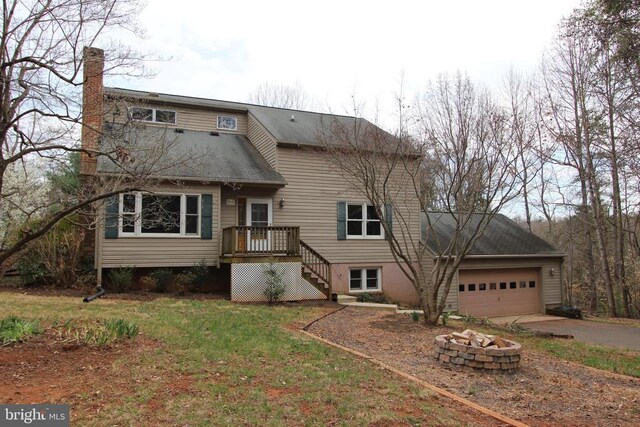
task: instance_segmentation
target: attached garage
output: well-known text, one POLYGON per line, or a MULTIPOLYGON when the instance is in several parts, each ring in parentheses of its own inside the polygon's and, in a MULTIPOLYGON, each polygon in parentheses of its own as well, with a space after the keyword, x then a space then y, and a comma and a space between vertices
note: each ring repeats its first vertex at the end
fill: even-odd
MULTIPOLYGON (((562 305, 562 265, 565 255, 543 239, 530 232, 503 215, 497 215, 490 221, 483 234, 476 242, 454 276, 454 281, 447 296, 445 310, 475 317, 492 317, 544 313, 546 308, 562 305)), ((455 229, 455 222, 451 214, 430 212, 423 215, 423 240, 428 250, 433 253, 435 259, 440 249, 448 245, 455 229)))
POLYGON ((510 269, 476 269, 460 270, 458 276, 458 313, 465 315, 471 315, 475 317, 501 316, 540 313, 543 309, 541 302, 541 268, 512 268, 510 269))

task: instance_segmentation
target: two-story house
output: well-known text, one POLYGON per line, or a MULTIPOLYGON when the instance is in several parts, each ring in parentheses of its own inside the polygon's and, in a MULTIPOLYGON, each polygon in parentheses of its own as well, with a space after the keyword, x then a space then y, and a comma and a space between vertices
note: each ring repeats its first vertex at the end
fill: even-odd
MULTIPOLYGON (((278 262, 288 286, 285 299, 293 300, 326 298, 334 294, 355 294, 363 292, 384 292, 390 299, 417 304, 417 293, 396 263, 386 241, 381 221, 393 222, 391 210, 385 210, 384 218, 380 218, 359 189, 351 187, 328 164, 317 134, 332 121, 372 125, 362 119, 225 101, 103 87, 102 77, 103 61, 102 50, 89 48, 86 52, 84 109, 85 123, 105 130, 97 133, 88 126, 83 132, 82 145, 90 151, 106 143, 106 136, 126 120, 136 123, 135 141, 152 157, 155 148, 170 147, 171 153, 165 156, 166 167, 155 173, 158 184, 151 190, 122 194, 106 203, 104 222, 97 228, 95 238, 95 263, 100 281, 105 270, 127 266, 150 268, 191 266, 204 260, 227 278, 232 301, 263 300, 265 263, 278 262)), ((527 281, 528 297, 536 299, 524 310, 542 311, 545 305, 559 305, 559 282, 549 281, 548 290, 544 285, 545 269, 560 269, 559 258, 555 254, 523 263, 522 253, 517 263, 509 266, 509 259, 500 253, 500 259, 490 265, 491 269, 525 268, 536 278, 518 278, 514 295, 520 288, 520 281, 527 281)), ((118 169, 108 158, 83 156, 82 170, 85 175, 118 175, 118 169)), ((420 207, 417 199, 414 205, 406 204, 409 227, 417 237, 422 232, 420 207)), ((454 284, 447 310, 459 310, 458 291, 464 298, 477 288, 458 288, 454 284)), ((471 265, 474 271, 485 268, 477 265, 480 256, 471 265)), ((483 288, 489 296, 491 278, 483 288)), ((493 283, 496 292, 508 291, 493 283)))

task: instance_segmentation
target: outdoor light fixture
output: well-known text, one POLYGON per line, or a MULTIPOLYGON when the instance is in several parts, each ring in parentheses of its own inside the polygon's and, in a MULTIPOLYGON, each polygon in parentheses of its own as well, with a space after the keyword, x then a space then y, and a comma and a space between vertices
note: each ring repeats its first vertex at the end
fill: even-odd
POLYGON ((285 200, 286 199, 282 198, 279 203, 279 205, 282 209, 285 205, 285 200))
POLYGON ((553 276, 554 274, 554 270, 552 267, 550 270, 550 276, 553 276))

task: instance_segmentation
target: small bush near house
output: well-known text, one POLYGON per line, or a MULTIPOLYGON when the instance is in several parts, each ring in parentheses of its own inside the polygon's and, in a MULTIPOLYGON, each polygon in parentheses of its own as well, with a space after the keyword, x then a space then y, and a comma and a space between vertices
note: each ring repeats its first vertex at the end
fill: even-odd
POLYGON ((23 341, 30 336, 42 333, 42 329, 38 322, 28 320, 14 316, 10 316, 0 320, 0 345, 4 346, 9 344, 23 341))
POLYGON ((274 263, 269 263, 269 266, 265 270, 265 274, 267 283, 267 287, 264 292, 264 294, 270 304, 274 303, 281 300, 286 290, 286 286, 283 281, 283 273, 281 269, 278 269, 274 263))
POLYGON ((391 302, 386 298, 387 297, 383 294, 361 293, 363 294, 359 294, 357 298, 357 302, 387 304, 391 302))
POLYGON ((450 312, 444 311, 441 316, 443 325, 446 326, 447 326, 450 316, 450 312))
POLYGON ((417 311, 413 311, 411 314, 411 317, 414 322, 418 322, 420 319, 420 315, 417 311))
POLYGON ((155 281, 155 287, 153 288, 154 292, 162 293, 166 291, 173 278, 173 273, 171 269, 166 268, 163 268, 152 271, 149 276, 155 281))
POLYGON ((117 292, 124 292, 130 289, 133 281, 134 269, 133 267, 123 267, 119 268, 110 270, 108 279, 109 287, 112 291, 117 292))
POLYGON ((183 295, 188 290, 192 290, 194 286, 195 282, 195 274, 189 270, 185 270, 181 273, 177 274, 174 278, 174 283, 178 294, 183 295))
POLYGON ((205 283, 209 278, 210 274, 210 270, 205 259, 203 259, 198 263, 193 265, 188 271, 193 275, 192 291, 196 289, 197 285, 205 283))

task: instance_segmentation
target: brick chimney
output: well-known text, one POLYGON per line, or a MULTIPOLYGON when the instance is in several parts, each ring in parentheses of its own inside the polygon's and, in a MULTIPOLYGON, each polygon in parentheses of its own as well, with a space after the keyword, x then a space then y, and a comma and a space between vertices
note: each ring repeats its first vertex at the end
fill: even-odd
MULTIPOLYGON (((97 151, 103 124, 103 80, 104 58, 104 50, 92 47, 84 47, 83 52, 83 58, 84 62, 83 71, 83 92, 82 115, 82 125, 81 144, 82 148, 92 151, 97 151)), ((97 168, 97 157, 83 152, 81 155, 81 164, 80 171, 81 175, 95 175, 97 168)))

